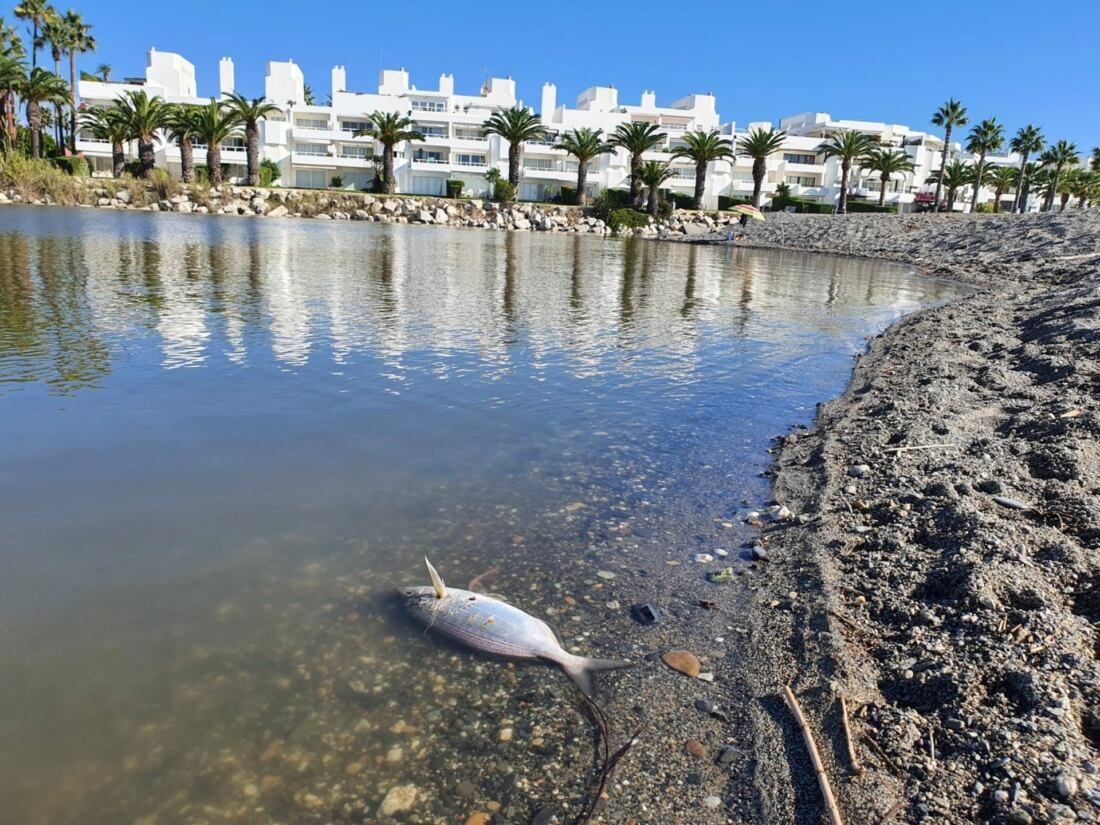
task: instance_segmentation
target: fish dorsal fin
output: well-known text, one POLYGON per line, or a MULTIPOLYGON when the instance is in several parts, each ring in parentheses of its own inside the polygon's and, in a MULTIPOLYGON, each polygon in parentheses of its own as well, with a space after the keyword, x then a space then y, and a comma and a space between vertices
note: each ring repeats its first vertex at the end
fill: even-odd
POLYGON ((437 599, 443 599, 446 595, 447 591, 443 580, 437 571, 426 557, 423 558, 432 583, 437 599))

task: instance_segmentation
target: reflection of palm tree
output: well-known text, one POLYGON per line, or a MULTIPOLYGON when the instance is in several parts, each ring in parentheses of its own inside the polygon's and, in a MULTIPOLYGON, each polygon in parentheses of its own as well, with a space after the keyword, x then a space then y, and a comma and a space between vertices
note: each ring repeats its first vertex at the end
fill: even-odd
POLYGON ((629 236, 623 244, 623 270, 620 294, 620 325, 623 331, 629 327, 633 319, 634 310, 633 303, 633 293, 638 262, 639 240, 636 236, 629 236))
POLYGON ((696 293, 696 277, 698 245, 690 244, 688 251, 688 258, 686 270, 686 278, 684 294, 684 300, 681 307, 681 317, 686 320, 692 318, 697 305, 696 293))
POLYGON ((506 327, 505 331, 510 342, 517 321, 516 312, 516 233, 508 231, 505 235, 505 257, 504 286, 502 298, 502 310, 506 327))
POLYGON ((573 262, 571 273, 570 307, 574 314, 578 316, 582 313, 583 305, 581 286, 581 271, 584 258, 583 251, 584 242, 579 235, 575 235, 573 241, 573 262))

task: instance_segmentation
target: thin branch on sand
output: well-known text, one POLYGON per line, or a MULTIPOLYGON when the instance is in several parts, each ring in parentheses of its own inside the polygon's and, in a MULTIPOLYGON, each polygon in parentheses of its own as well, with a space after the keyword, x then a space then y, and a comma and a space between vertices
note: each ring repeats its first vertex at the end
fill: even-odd
POLYGON ((857 754, 854 741, 852 737, 847 706, 844 696, 842 694, 839 698, 841 711, 842 724, 848 753, 853 773, 859 775, 863 773, 864 769, 857 754))
POLYGON ((959 445, 955 444, 944 443, 940 444, 934 444, 914 445, 884 448, 884 452, 891 453, 896 453, 919 450, 942 449, 958 449, 959 445))
POLYGON ((829 816, 831 825, 843 825, 843 821, 829 782, 828 777, 821 760, 813 735, 807 723, 796 697, 788 685, 784 685, 783 690, 786 704, 798 723, 813 765, 829 816))

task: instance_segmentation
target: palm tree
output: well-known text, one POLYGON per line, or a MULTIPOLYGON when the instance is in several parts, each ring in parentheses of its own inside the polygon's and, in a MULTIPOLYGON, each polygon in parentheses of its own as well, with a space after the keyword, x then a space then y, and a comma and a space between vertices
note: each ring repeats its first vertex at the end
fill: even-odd
POLYGON ((632 205, 637 206, 639 202, 642 183, 640 177, 643 165, 643 154, 664 144, 666 137, 655 124, 634 121, 617 125, 609 141, 612 146, 624 149, 630 156, 630 199, 632 205))
POLYGON ((752 199, 752 205, 756 207, 760 206, 762 187, 766 173, 766 166, 768 157, 780 149, 786 137, 786 132, 757 127, 751 130, 747 135, 737 139, 737 152, 753 157, 752 175, 754 183, 752 199))
POLYGON ((986 154, 998 151, 1004 144, 1005 135, 1003 126, 997 122, 995 118, 988 118, 975 125, 968 136, 967 151, 977 155, 978 159, 974 169, 972 211, 977 211, 979 201, 980 189, 984 180, 986 154))
POLYGON ((493 113, 484 125, 485 133, 497 135, 509 143, 509 182, 518 193, 523 142, 537 139, 545 136, 545 130, 538 116, 526 108, 519 105, 493 113))
POLYGON ((706 131, 700 130, 684 134, 682 138, 685 145, 674 150, 673 157, 691 159, 695 164, 695 184, 692 208, 700 211, 703 207, 707 167, 710 162, 725 159, 733 159, 735 154, 732 142, 722 137, 717 130, 706 131))
POLYGON ((25 53, 22 40, 16 27, 8 24, 6 22, 2 16, 0 16, 0 56, 13 57, 23 57, 25 53))
POLYGON ((193 126, 195 135, 206 142, 206 160, 208 180, 214 186, 222 184, 220 144, 236 134, 241 123, 238 113, 223 103, 211 98, 210 103, 195 108, 193 126))
POLYGON ((237 92, 228 96, 225 102, 228 108, 235 113, 240 123, 244 125, 246 138, 247 172, 246 185, 257 186, 259 182, 260 141, 258 123, 269 115, 281 111, 275 104, 267 102, 262 98, 248 99, 237 92))
POLYGON ((1020 172, 1023 181, 1018 185, 1018 208, 1021 213, 1026 212, 1030 190, 1036 175, 1042 172, 1042 164, 1033 161, 1028 163, 1020 172))
MULTIPOLYGON (((60 78, 60 65, 67 36, 65 22, 54 10, 50 9, 50 16, 42 27, 41 37, 44 45, 48 45, 54 64, 54 74, 60 78)), ((61 103, 56 101, 54 105, 55 111, 54 127, 56 144, 60 148, 64 146, 63 120, 61 103)))
POLYGON ((1029 124, 1020 128, 1010 142, 1010 149, 1021 155, 1018 180, 1012 206, 1012 212, 1023 212, 1026 208, 1028 162, 1030 155, 1042 152, 1045 140, 1039 128, 1033 125, 1029 124))
POLYGON ((22 57, 17 55, 1 55, 0 60, 0 125, 1 133, 3 137, 2 148, 6 151, 14 146, 16 138, 15 113, 17 91, 26 80, 26 68, 22 57))
POLYGON ((89 109, 81 115, 81 124, 93 138, 109 142, 112 150, 112 172, 114 177, 119 177, 124 173, 126 159, 125 154, 125 145, 131 138, 131 133, 123 111, 119 106, 97 106, 89 109))
POLYGON ((396 113, 388 113, 375 111, 370 117, 371 123, 364 129, 353 132, 356 137, 365 135, 373 137, 383 145, 383 189, 386 194, 394 194, 395 186, 393 163, 395 146, 399 143, 409 141, 424 141, 424 134, 408 128, 414 124, 411 119, 396 113))
POLYGON ((960 102, 951 98, 933 114, 931 121, 934 125, 945 128, 944 145, 939 176, 934 201, 937 209, 939 205, 945 172, 949 159, 951 136, 954 128, 964 126, 968 123, 967 110, 960 102))
POLYGON ((1074 165, 1078 162, 1078 151, 1076 145, 1062 139, 1050 147, 1040 156, 1040 162, 1051 171, 1052 182, 1047 191, 1042 211, 1049 211, 1052 207, 1055 194, 1058 190, 1061 176, 1066 167, 1074 165))
POLYGON ((881 184, 880 188, 879 207, 884 206, 886 192, 893 175, 913 172, 915 167, 912 161, 906 153, 900 150, 894 150, 882 148, 873 148, 861 162, 862 166, 870 171, 879 173, 881 184))
POLYGON ((176 141, 180 149, 181 165, 181 180, 185 183, 193 183, 195 178, 195 170, 193 152, 193 143, 195 138, 199 136, 196 126, 198 107, 186 104, 172 104, 170 108, 166 122, 169 138, 176 141))
POLYGON ((53 9, 46 0, 21 0, 23 1, 13 9, 14 16, 30 23, 32 31, 32 69, 37 66, 37 50, 43 46, 40 37, 40 30, 55 13, 53 9))
POLYGON ((1005 192, 1015 186, 1018 194, 1018 183, 1022 172, 1018 168, 1006 166, 995 166, 988 170, 987 182, 994 190, 993 213, 1000 212, 1001 199, 1005 192))
POLYGON ((651 160, 645 162, 639 175, 640 182, 648 188, 648 212, 655 217, 658 213, 660 198, 659 193, 661 186, 675 174, 669 163, 651 160))
POLYGON ((111 74, 113 70, 109 64, 101 63, 96 68, 95 72, 103 82, 109 82, 111 74))
POLYGON ((848 183, 852 166, 868 155, 875 146, 875 139, 864 133, 852 130, 841 130, 833 135, 816 150, 827 158, 836 158, 840 160, 841 168, 841 181, 840 198, 837 210, 837 214, 844 214, 847 209, 848 183))
POLYGON ((557 148, 562 149, 577 160, 577 203, 583 207, 587 201, 586 187, 588 168, 589 163, 603 154, 612 152, 614 148, 602 139, 603 133, 602 129, 594 129, 583 127, 562 135, 557 148))
POLYGON ((63 102, 68 99, 68 88, 64 81, 41 67, 36 67, 23 80, 17 88, 17 92, 26 106, 28 124, 31 136, 31 156, 37 159, 42 157, 42 119, 41 106, 45 104, 63 102))
POLYGON ((63 19, 65 43, 69 56, 70 78, 70 150, 75 156, 76 152, 77 98, 76 69, 75 62, 77 54, 96 50, 96 40, 90 33, 92 26, 84 22, 81 15, 70 9, 63 19))
POLYGON ((1089 163, 1090 167, 1093 171, 1100 171, 1100 147, 1093 147, 1089 163))
POLYGON ((159 138, 157 131, 165 126, 170 109, 168 104, 158 96, 149 97, 145 90, 128 90, 117 102, 132 139, 137 139, 141 177, 148 178, 152 176, 155 165, 155 143, 159 138))
POLYGON ((931 183, 936 183, 938 191, 947 188, 947 210, 952 212, 958 190, 972 181, 972 166, 958 159, 954 159, 944 169, 933 172, 926 182, 931 183))

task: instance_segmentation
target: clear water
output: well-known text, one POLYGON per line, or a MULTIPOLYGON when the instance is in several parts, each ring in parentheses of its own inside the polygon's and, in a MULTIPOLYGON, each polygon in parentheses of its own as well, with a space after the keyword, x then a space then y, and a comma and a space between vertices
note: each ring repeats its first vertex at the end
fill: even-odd
POLYGON ((563 797, 584 777, 573 761, 586 753, 584 727, 558 674, 482 661, 424 637, 405 622, 389 596, 396 585, 427 582, 418 561, 426 552, 453 585, 497 567, 484 586, 557 624, 567 645, 594 655, 631 656, 647 649, 627 611, 634 601, 668 602, 671 583, 702 580, 693 553, 738 546, 747 538, 737 514, 767 501, 768 438, 812 417, 814 404, 839 392, 866 337, 913 309, 953 297, 956 288, 893 265, 828 257, 566 236, 405 227, 112 213, 104 210, 4 208, 0 213, 0 428, 0 821, 18 823, 368 822, 394 784, 418 785, 413 821, 453 821, 489 799, 523 822, 541 799, 563 797), (499 742, 504 727, 515 728, 514 745, 499 742))

